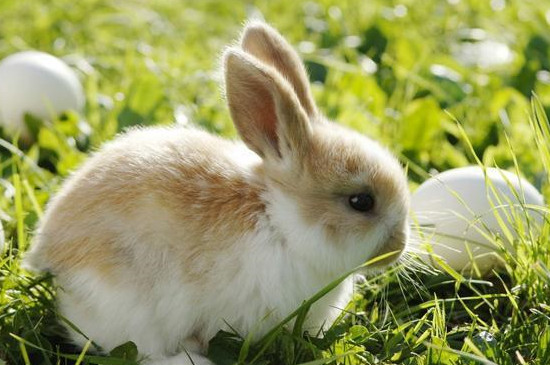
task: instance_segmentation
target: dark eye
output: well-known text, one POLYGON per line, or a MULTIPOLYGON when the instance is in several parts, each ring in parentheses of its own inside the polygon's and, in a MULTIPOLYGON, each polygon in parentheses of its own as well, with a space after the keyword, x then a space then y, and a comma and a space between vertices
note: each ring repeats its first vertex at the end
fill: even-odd
POLYGON ((349 196, 349 203, 351 207, 355 210, 362 212, 367 212, 371 211, 374 207, 375 203, 375 199, 371 194, 367 193, 361 193, 357 194, 349 196))

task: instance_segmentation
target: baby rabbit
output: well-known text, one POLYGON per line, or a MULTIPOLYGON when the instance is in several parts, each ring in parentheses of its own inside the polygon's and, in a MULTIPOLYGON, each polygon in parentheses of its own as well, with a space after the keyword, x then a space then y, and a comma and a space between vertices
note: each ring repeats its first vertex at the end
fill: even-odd
MULTIPOLYGON (((244 28, 239 47, 230 47, 224 53, 225 92, 231 116, 244 143, 223 139, 197 129, 178 127, 135 128, 105 145, 68 179, 49 204, 25 261, 36 270, 52 272, 59 286, 59 312, 105 351, 132 340, 149 362, 156 364, 191 364, 211 364, 205 356, 209 339, 228 324, 240 333, 262 335, 334 279, 370 259, 385 253, 404 250, 407 239, 408 188, 403 169, 390 153, 373 140, 327 120, 316 108, 309 86, 307 74, 298 55, 276 30, 261 22, 251 22, 244 28)), ((313 332, 334 319, 346 304, 353 289, 350 277, 312 307, 305 326, 313 332)), ((79 332, 69 328, 72 340, 81 345, 87 341, 79 332)), ((397 255, 378 263, 379 267, 395 260, 397 255)))

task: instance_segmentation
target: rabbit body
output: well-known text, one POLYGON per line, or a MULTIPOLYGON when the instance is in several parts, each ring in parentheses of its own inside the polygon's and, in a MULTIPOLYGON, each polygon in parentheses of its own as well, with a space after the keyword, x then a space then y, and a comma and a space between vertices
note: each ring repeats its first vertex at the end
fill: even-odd
MULTIPOLYGON (((62 289, 59 295, 61 312, 104 349, 109 349, 132 339, 144 353, 174 353, 185 338, 195 336, 204 344, 221 328, 229 330, 223 321, 244 333, 257 326, 257 334, 263 333, 321 288, 328 278, 319 278, 286 248, 285 237, 272 226, 266 214, 279 215, 268 202, 272 198, 259 177, 260 159, 242 144, 215 137, 202 131, 184 128, 151 128, 133 131, 106 146, 70 179, 51 203, 38 234, 39 243, 29 258, 35 268, 54 273, 62 289)), ((346 296, 350 286, 349 281, 331 294, 333 304, 345 306, 347 298, 337 299, 343 291, 346 296)), ((282 211, 281 219, 288 220, 290 212, 282 211)), ((74 332, 73 336, 79 343, 86 340, 74 332)), ((324 313, 337 312, 336 308, 325 307, 324 313)), ((331 318, 320 313, 320 322, 331 318)))
MULTIPOLYGON (((404 173, 395 158, 375 141, 326 120, 315 108, 303 66, 293 50, 276 31, 263 23, 249 23, 242 38, 242 50, 231 48, 225 54, 226 95, 231 115, 244 142, 229 141, 194 128, 166 127, 135 129, 120 136, 92 156, 65 184, 49 204, 26 262, 37 270, 53 272, 59 285, 59 311, 80 330, 70 330, 73 341, 82 344, 86 341, 81 331, 106 351, 129 340, 134 341, 140 352, 157 364, 189 364, 188 351, 195 363, 209 363, 203 356, 209 340, 221 329, 233 328, 243 335, 261 336, 332 280, 377 255, 403 250, 407 237, 408 192, 404 173), (356 193, 367 191, 359 196, 375 197, 367 212, 357 211, 356 193)), ((330 324, 345 306, 354 288, 350 277, 313 306, 304 327, 312 333, 330 324)))

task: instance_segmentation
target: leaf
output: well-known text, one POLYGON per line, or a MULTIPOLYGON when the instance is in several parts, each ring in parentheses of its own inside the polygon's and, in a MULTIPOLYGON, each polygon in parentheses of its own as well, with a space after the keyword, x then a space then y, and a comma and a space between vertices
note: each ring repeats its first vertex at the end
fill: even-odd
POLYGON ((243 340, 236 335, 222 330, 217 333, 216 336, 209 341, 207 357, 218 365, 232 365, 238 362, 239 355, 243 340))
POLYGON ((465 91, 465 84, 461 82, 462 76, 452 68, 442 65, 431 65, 430 69, 431 77, 433 80, 433 85, 438 89, 434 90, 431 90, 441 103, 444 108, 462 101, 467 95, 465 91))
POLYGON ((118 132, 122 131, 127 128, 136 125, 141 125, 148 124, 145 117, 129 107, 125 106, 122 110, 117 116, 118 128, 118 132))
POLYGON ((129 100, 127 105, 133 110, 142 115, 152 114, 151 113, 157 106, 163 96, 161 84, 157 76, 149 74, 138 79, 130 86, 129 100))
POLYGON ((305 63, 306 68, 308 71, 309 77, 311 82, 318 82, 325 83, 328 71, 326 66, 320 63, 314 61, 308 60, 306 60, 305 63))
POLYGON ((335 361, 343 358, 350 357, 358 353, 359 352, 363 351, 362 349, 358 351, 355 349, 352 351, 350 351, 333 356, 322 359, 321 359, 299 364, 300 365, 321 365, 331 363, 335 361))
POLYGON ((352 343, 345 340, 339 340, 333 344, 333 353, 325 353, 324 356, 335 360, 340 358, 344 361, 338 361, 337 364, 359 365, 362 363, 356 355, 364 352, 365 350, 362 346, 356 345, 352 343))
POLYGON ((302 334, 303 330, 303 325, 306 319, 307 313, 309 312, 311 305, 304 305, 300 306, 299 311, 297 314, 292 333, 293 333, 294 336, 299 336, 302 334))
POLYGON ((541 363, 548 363, 549 360, 550 362, 550 326, 546 326, 546 327, 540 335, 539 338, 539 346, 537 350, 537 356, 541 361, 541 363))
POLYGON ((445 116, 435 99, 431 97, 413 100, 405 109, 400 134, 400 140, 401 144, 405 150, 428 150, 433 144, 434 139, 442 130, 441 126, 445 116))
POLYGON ((280 346, 278 350, 281 354, 281 358, 283 359, 284 363, 294 363, 296 355, 296 348, 295 343, 291 337, 289 336, 282 336, 279 340, 280 346))
POLYGON ((404 37, 401 37, 394 40, 392 44, 392 53, 395 55, 397 63, 400 67, 396 67, 396 74, 398 78, 406 79, 409 75, 408 71, 413 70, 415 66, 419 63, 419 56, 421 53, 421 48, 420 44, 412 42, 404 37))
POLYGON ((92 343, 92 341, 90 340, 88 340, 82 349, 82 350, 78 357, 76 363, 75 361, 75 365, 80 365, 84 359, 85 355, 87 352, 92 343))
POLYGON ((66 136, 78 136, 81 132, 79 124, 79 118, 77 113, 73 111, 69 110, 59 115, 58 119, 53 122, 55 128, 66 136))
POLYGON ((430 348, 429 352, 431 356, 431 360, 435 363, 442 365, 454 365, 459 360, 460 356, 454 352, 449 347, 445 340, 434 336, 431 340, 430 348))
POLYGON ((375 61, 378 65, 380 63, 383 55, 387 47, 388 43, 388 39, 384 33, 376 26, 372 26, 366 30, 363 34, 362 39, 362 44, 358 47, 358 51, 365 54, 375 61))
POLYGON ((30 135, 34 138, 37 136, 43 124, 42 120, 28 113, 24 113, 24 122, 29 131, 30 135))
POLYGON ((136 125, 151 125, 153 122, 153 116, 163 98, 162 88, 160 82, 156 76, 152 75, 146 75, 131 84, 128 94, 128 99, 127 103, 117 117, 119 132, 128 127, 136 125))
POLYGON ((353 325, 348 331, 350 340, 354 341, 356 343, 361 343, 365 341, 369 334, 369 332, 367 328, 363 326, 359 325, 353 325))
POLYGON ((129 341, 125 343, 116 347, 110 351, 110 355, 117 358, 128 360, 136 361, 138 357, 138 351, 137 347, 135 343, 131 341, 129 341))
POLYGON ((58 152, 62 143, 56 134, 47 128, 41 128, 38 133, 38 142, 41 148, 47 149, 58 152))

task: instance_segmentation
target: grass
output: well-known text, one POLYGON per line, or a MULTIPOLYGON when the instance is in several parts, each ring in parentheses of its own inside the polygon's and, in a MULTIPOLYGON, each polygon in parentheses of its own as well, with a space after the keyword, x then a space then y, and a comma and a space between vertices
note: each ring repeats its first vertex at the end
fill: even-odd
MULTIPOLYGON (((6 240, 0 259, 0 364, 133 363, 139 350, 131 344, 122 344, 107 357, 98 358, 65 343, 54 304, 55 289, 49 277, 34 277, 21 268, 20 258, 32 240, 33 230, 49 197, 56 191, 64 177, 85 159, 88 153, 125 128, 137 124, 196 123, 213 132, 234 138, 235 132, 219 92, 218 57, 224 46, 236 38, 243 19, 261 14, 274 25, 299 49, 310 71, 315 97, 322 110, 331 118, 386 143, 408 167, 412 190, 433 172, 476 163, 519 171, 550 199, 550 126, 546 116, 550 110, 550 4, 539 1, 418 1, 350 0, 225 2, 208 0, 199 2, 161 0, 120 2, 105 0, 70 1, 6 0, 0 2, 0 58, 31 47, 64 57, 82 77, 87 101, 82 117, 68 112, 52 122, 38 124, 30 117, 35 143, 23 144, 3 132, 0 142, 0 216, 6 240), (484 41, 499 42, 504 63, 488 65, 487 57, 460 61, 461 56, 484 41)), ((502 250, 506 265, 482 278, 470 279, 448 268, 437 270, 407 261, 359 284, 355 297, 338 323, 321 339, 301 334, 299 323, 293 328, 279 327, 258 343, 222 331, 210 343, 210 356, 219 363, 292 364, 550 364, 550 225, 547 220, 540 226, 522 227, 524 234, 514 241, 516 255, 502 250)), ((502 238, 486 232, 498 247, 502 238)), ((495 48, 489 55, 490 62, 498 58, 495 48)), ((307 304, 294 314, 303 317, 307 304)))

